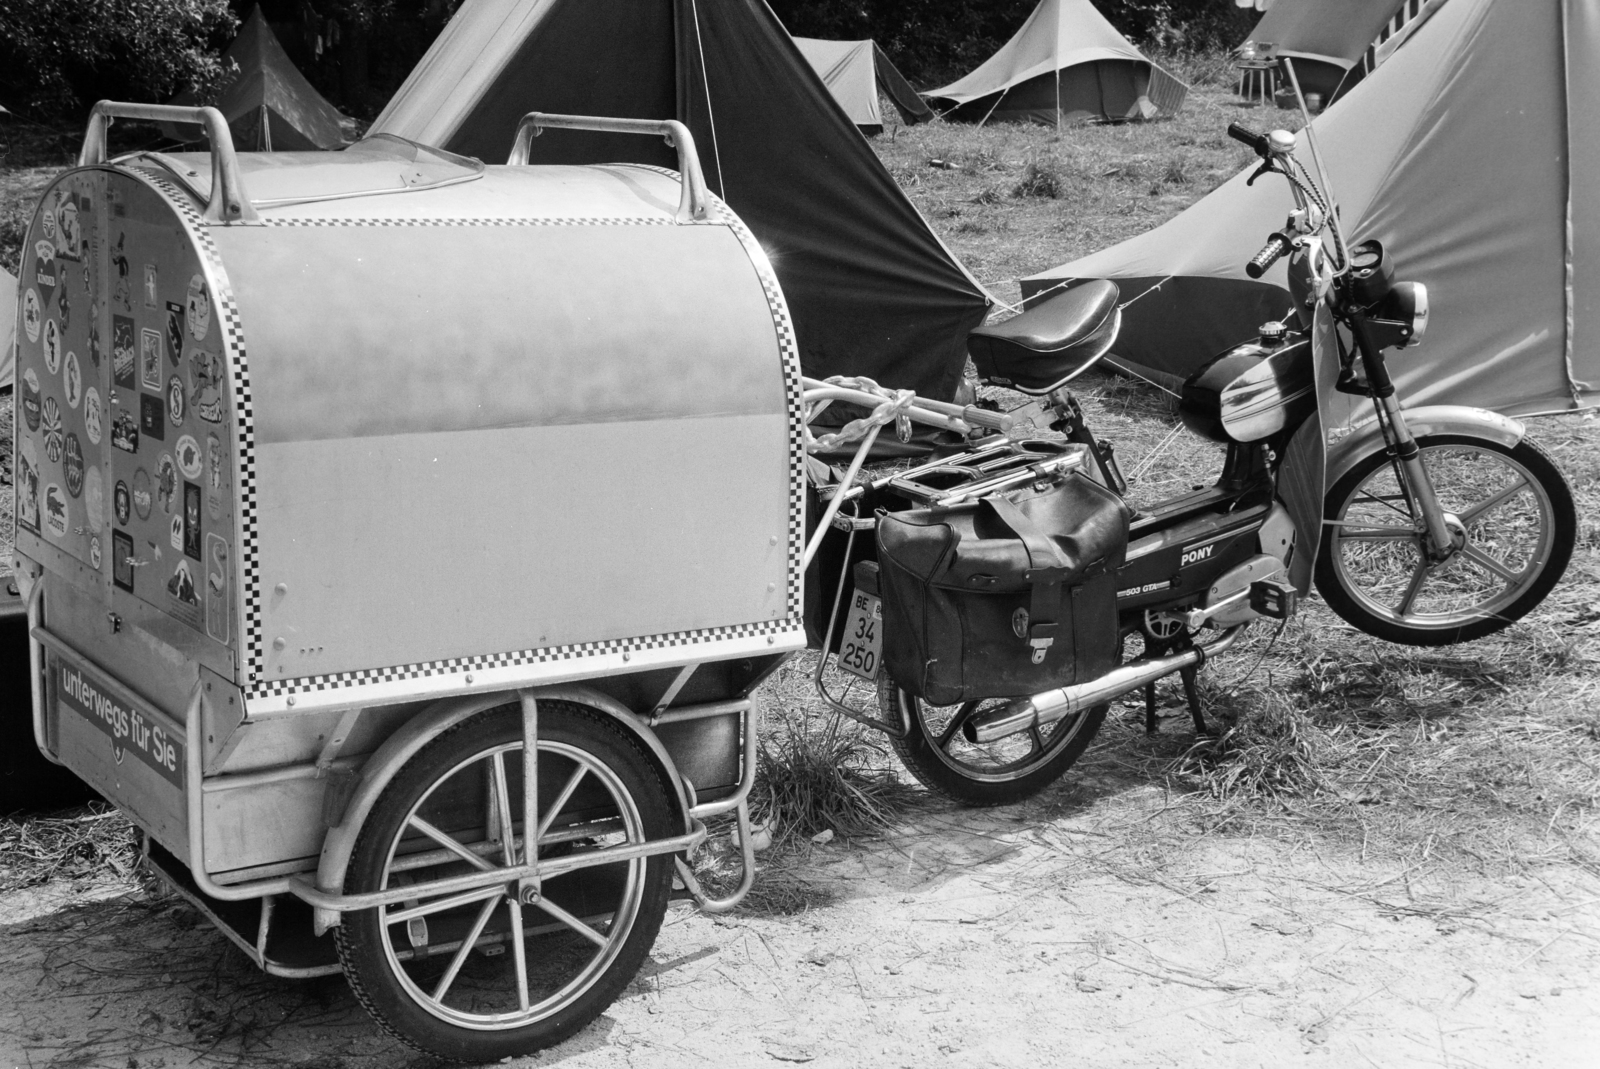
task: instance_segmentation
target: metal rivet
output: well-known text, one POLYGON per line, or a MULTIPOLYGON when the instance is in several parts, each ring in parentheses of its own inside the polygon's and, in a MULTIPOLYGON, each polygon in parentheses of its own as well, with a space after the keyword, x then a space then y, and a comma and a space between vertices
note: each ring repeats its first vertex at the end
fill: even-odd
POLYGON ((771 592, 775 590, 775 583, 769 582, 767 585, 767 591, 771 592))
POLYGON ((628 652, 624 652, 622 655, 622 659, 625 661, 629 661, 631 658, 631 654, 628 652))
POLYGON ((275 586, 274 591, 276 595, 283 595, 287 593, 287 585, 284 583, 280 583, 275 586))
POLYGON ((775 534, 769 538, 769 544, 774 546, 778 544, 778 538, 775 534))
POLYGON ((471 684, 474 682, 474 678, 473 674, 469 673, 465 677, 465 681, 467 684, 471 684))
POLYGON ((277 650, 283 650, 286 645, 286 640, 280 636, 274 639, 273 644, 273 648, 277 650))
POLYGON ((291 695, 287 698, 286 702, 288 706, 294 706, 296 703, 296 697, 291 695))
POLYGON ((771 645, 775 644, 775 640, 774 636, 769 635, 767 638, 767 644, 771 645))

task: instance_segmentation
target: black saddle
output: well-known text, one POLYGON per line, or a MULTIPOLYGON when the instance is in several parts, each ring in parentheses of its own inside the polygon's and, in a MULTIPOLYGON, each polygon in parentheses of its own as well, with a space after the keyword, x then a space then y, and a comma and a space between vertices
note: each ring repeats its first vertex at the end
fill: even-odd
POLYGON ((1117 304, 1120 292, 1114 281, 1096 279, 1053 296, 1024 312, 997 325, 979 327, 968 334, 968 349, 982 381, 1012 388, 1027 394, 1045 394, 1074 378, 1095 363, 1108 350, 1115 339, 1120 322, 1117 304))

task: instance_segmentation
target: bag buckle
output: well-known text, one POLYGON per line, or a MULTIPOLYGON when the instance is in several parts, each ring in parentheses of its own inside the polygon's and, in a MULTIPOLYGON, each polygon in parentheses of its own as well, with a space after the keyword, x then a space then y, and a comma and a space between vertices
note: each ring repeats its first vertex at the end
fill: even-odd
POLYGON ((1053 623, 1035 623, 1028 630, 1028 641, 1032 649, 1032 664, 1043 664, 1048 648, 1053 645, 1058 624, 1053 623))

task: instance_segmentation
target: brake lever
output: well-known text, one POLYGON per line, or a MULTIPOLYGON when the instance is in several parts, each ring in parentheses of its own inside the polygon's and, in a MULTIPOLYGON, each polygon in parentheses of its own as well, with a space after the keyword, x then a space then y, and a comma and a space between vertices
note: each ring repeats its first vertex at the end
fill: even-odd
POLYGON ((1276 169, 1273 165, 1273 161, 1269 159, 1260 164, 1247 181, 1247 186, 1252 186, 1256 180, 1264 175, 1272 173, 1276 173, 1276 169))

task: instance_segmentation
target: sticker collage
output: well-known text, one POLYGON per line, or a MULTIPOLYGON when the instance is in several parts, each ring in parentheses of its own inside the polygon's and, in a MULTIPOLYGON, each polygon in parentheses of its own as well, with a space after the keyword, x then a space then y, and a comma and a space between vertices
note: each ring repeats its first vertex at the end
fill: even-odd
POLYGON ((19 526, 80 560, 121 589, 226 645, 231 638, 233 497, 222 332, 198 258, 173 209, 152 189, 121 175, 99 172, 70 174, 45 195, 24 261, 18 395, 17 516, 19 526))

